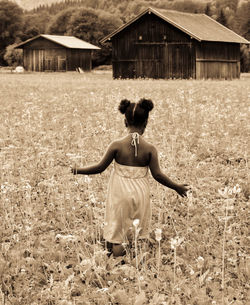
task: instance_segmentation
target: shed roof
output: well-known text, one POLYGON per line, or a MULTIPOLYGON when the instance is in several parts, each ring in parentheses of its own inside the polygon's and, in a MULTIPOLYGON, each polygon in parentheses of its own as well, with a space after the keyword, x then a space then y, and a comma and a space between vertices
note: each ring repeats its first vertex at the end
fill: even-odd
POLYGON ((73 36, 65 36, 51 35, 41 34, 37 36, 36 36, 21 43, 16 46, 16 48, 21 48, 25 45, 41 37, 63 46, 67 48, 74 49, 87 49, 96 50, 100 49, 100 48, 96 46, 82 40, 73 36))
POLYGON ((234 32, 213 19, 208 16, 204 14, 195 14, 169 10, 157 9, 157 10, 150 7, 140 14, 122 26, 112 33, 102 39, 100 43, 103 43, 110 39, 133 23, 140 18, 146 14, 151 14, 152 13, 167 22, 189 35, 191 37, 199 41, 227 42, 249 44, 250 42, 244 38, 234 32))

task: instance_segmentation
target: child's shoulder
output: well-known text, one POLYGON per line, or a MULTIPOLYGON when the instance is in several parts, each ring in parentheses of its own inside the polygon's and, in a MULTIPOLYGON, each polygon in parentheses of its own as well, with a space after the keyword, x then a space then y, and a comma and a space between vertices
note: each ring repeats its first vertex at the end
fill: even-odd
POLYGON ((149 148, 151 148, 155 146, 150 142, 149 142, 147 138, 146 140, 143 136, 141 139, 141 143, 148 147, 149 148))
MULTIPOLYGON (((112 146, 115 147, 120 147, 125 144, 126 146, 129 143, 131 143, 131 138, 128 136, 127 136, 120 138, 116 139, 112 142, 112 146)), ((139 144, 143 146, 147 149, 147 150, 152 151, 156 149, 155 146, 146 139, 144 137, 140 137, 139 144)))
POLYGON ((127 138, 127 136, 119 138, 113 140, 111 144, 112 145, 117 146, 115 145, 119 145, 125 142, 126 142, 127 138))
POLYGON ((124 142, 124 138, 117 138, 119 139, 114 139, 109 145, 109 147, 113 149, 117 149, 117 148, 121 147, 121 146, 124 142))

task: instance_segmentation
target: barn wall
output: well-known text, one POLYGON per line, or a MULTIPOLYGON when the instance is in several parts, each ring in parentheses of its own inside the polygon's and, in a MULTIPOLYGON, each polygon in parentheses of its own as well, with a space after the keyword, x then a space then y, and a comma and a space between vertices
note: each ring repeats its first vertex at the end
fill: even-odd
POLYGON ((79 67, 81 68, 85 71, 90 71, 92 68, 92 51, 90 50, 67 49, 68 69, 70 71, 77 70, 75 69, 79 67))
POLYGON ((197 79, 206 79, 210 78, 221 79, 232 79, 240 77, 240 45, 235 43, 209 42, 196 43, 196 67, 197 79))
POLYGON ((173 26, 167 23, 153 14, 146 14, 132 24, 114 37, 112 41, 113 57, 113 78, 136 78, 140 77, 163 78, 186 78, 195 77, 195 54, 190 37, 173 26))
POLYGON ((24 51, 24 68, 29 71, 35 71, 39 72, 48 71, 66 71, 67 69, 66 58, 66 50, 65 48, 57 49, 35 49, 25 48, 24 51))
POLYGON ((80 67, 85 71, 90 71, 92 68, 92 50, 72 49, 66 48, 60 45, 50 41, 41 37, 26 44, 23 48, 23 52, 24 68, 29 71, 40 71, 38 72, 47 71, 73 71, 80 67))

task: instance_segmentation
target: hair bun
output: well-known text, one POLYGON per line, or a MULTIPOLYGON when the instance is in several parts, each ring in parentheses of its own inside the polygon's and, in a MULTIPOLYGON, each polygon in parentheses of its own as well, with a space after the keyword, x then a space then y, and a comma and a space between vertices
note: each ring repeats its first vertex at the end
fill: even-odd
POLYGON ((140 107, 149 112, 150 111, 152 110, 154 106, 152 100, 148 99, 144 99, 144 98, 140 100, 138 104, 139 104, 140 107))
POLYGON ((130 101, 126 99, 122 99, 124 100, 121 100, 120 104, 118 110, 119 108, 119 110, 122 114, 126 114, 125 113, 130 104, 130 101))

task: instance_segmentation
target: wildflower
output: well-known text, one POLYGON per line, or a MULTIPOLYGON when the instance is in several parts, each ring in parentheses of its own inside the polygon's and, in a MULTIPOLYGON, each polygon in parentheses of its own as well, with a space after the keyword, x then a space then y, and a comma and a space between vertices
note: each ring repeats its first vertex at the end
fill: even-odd
POLYGON ((228 192, 228 187, 223 188, 225 189, 218 189, 218 192, 222 197, 227 198, 228 192))
POLYGON ((171 245, 171 248, 174 249, 176 248, 177 244, 177 240, 173 238, 172 237, 170 241, 171 245))
POLYGON ((77 241, 77 240, 76 236, 70 235, 72 234, 66 235, 58 234, 55 236, 55 240, 58 244, 59 242, 65 244, 63 243, 73 242, 77 241))
POLYGON ((186 194, 187 194, 187 198, 190 199, 194 198, 193 197, 192 192, 192 190, 188 190, 186 194))
POLYGON ((100 292, 106 292, 110 289, 106 287, 102 288, 101 288, 96 291, 100 292))
POLYGON ((197 266, 200 270, 204 265, 204 258, 200 256, 197 258, 197 266))
POLYGON ((96 204, 97 202, 97 201, 94 195, 92 193, 89 198, 92 204, 96 204))
POLYGON ((158 242, 160 242, 162 238, 162 229, 158 228, 156 229, 155 230, 155 237, 158 242))
POLYGON ((174 249, 176 248, 183 242, 184 238, 181 238, 177 236, 176 238, 171 238, 170 242, 171 244, 171 248, 174 249))
POLYGON ((231 196, 232 194, 232 190, 231 188, 226 186, 224 189, 219 189, 218 192, 222 197, 227 198, 231 196))
POLYGON ((234 194, 240 193, 241 191, 241 189, 239 185, 240 184, 236 184, 233 188, 229 187, 225 187, 224 189, 219 189, 218 192, 222 197, 227 198, 233 195, 234 194))
POLYGON ((127 243, 125 242, 122 243, 123 248, 126 248, 127 247, 127 243))
POLYGON ((139 224, 140 220, 138 219, 134 219, 133 224, 134 227, 137 228, 139 224))
POLYGON ((23 189, 30 190, 32 188, 30 184, 27 182, 26 183, 23 187, 23 189))
POLYGON ((26 232, 27 230, 28 232, 32 230, 31 226, 27 226, 26 224, 25 228, 26 232))
POLYGON ((135 233, 136 237, 137 237, 141 229, 139 226, 138 228, 140 220, 138 219, 134 219, 133 224, 133 225, 135 228, 135 233))
POLYGON ((239 184, 236 184, 233 188, 233 192, 234 194, 239 193, 241 192, 241 188, 240 188, 239 184))
POLYGON ((91 266, 93 263, 91 259, 83 259, 80 264, 80 265, 85 266, 91 266))
POLYGON ((93 179, 88 176, 84 176, 84 182, 89 184, 92 180, 93 179))

